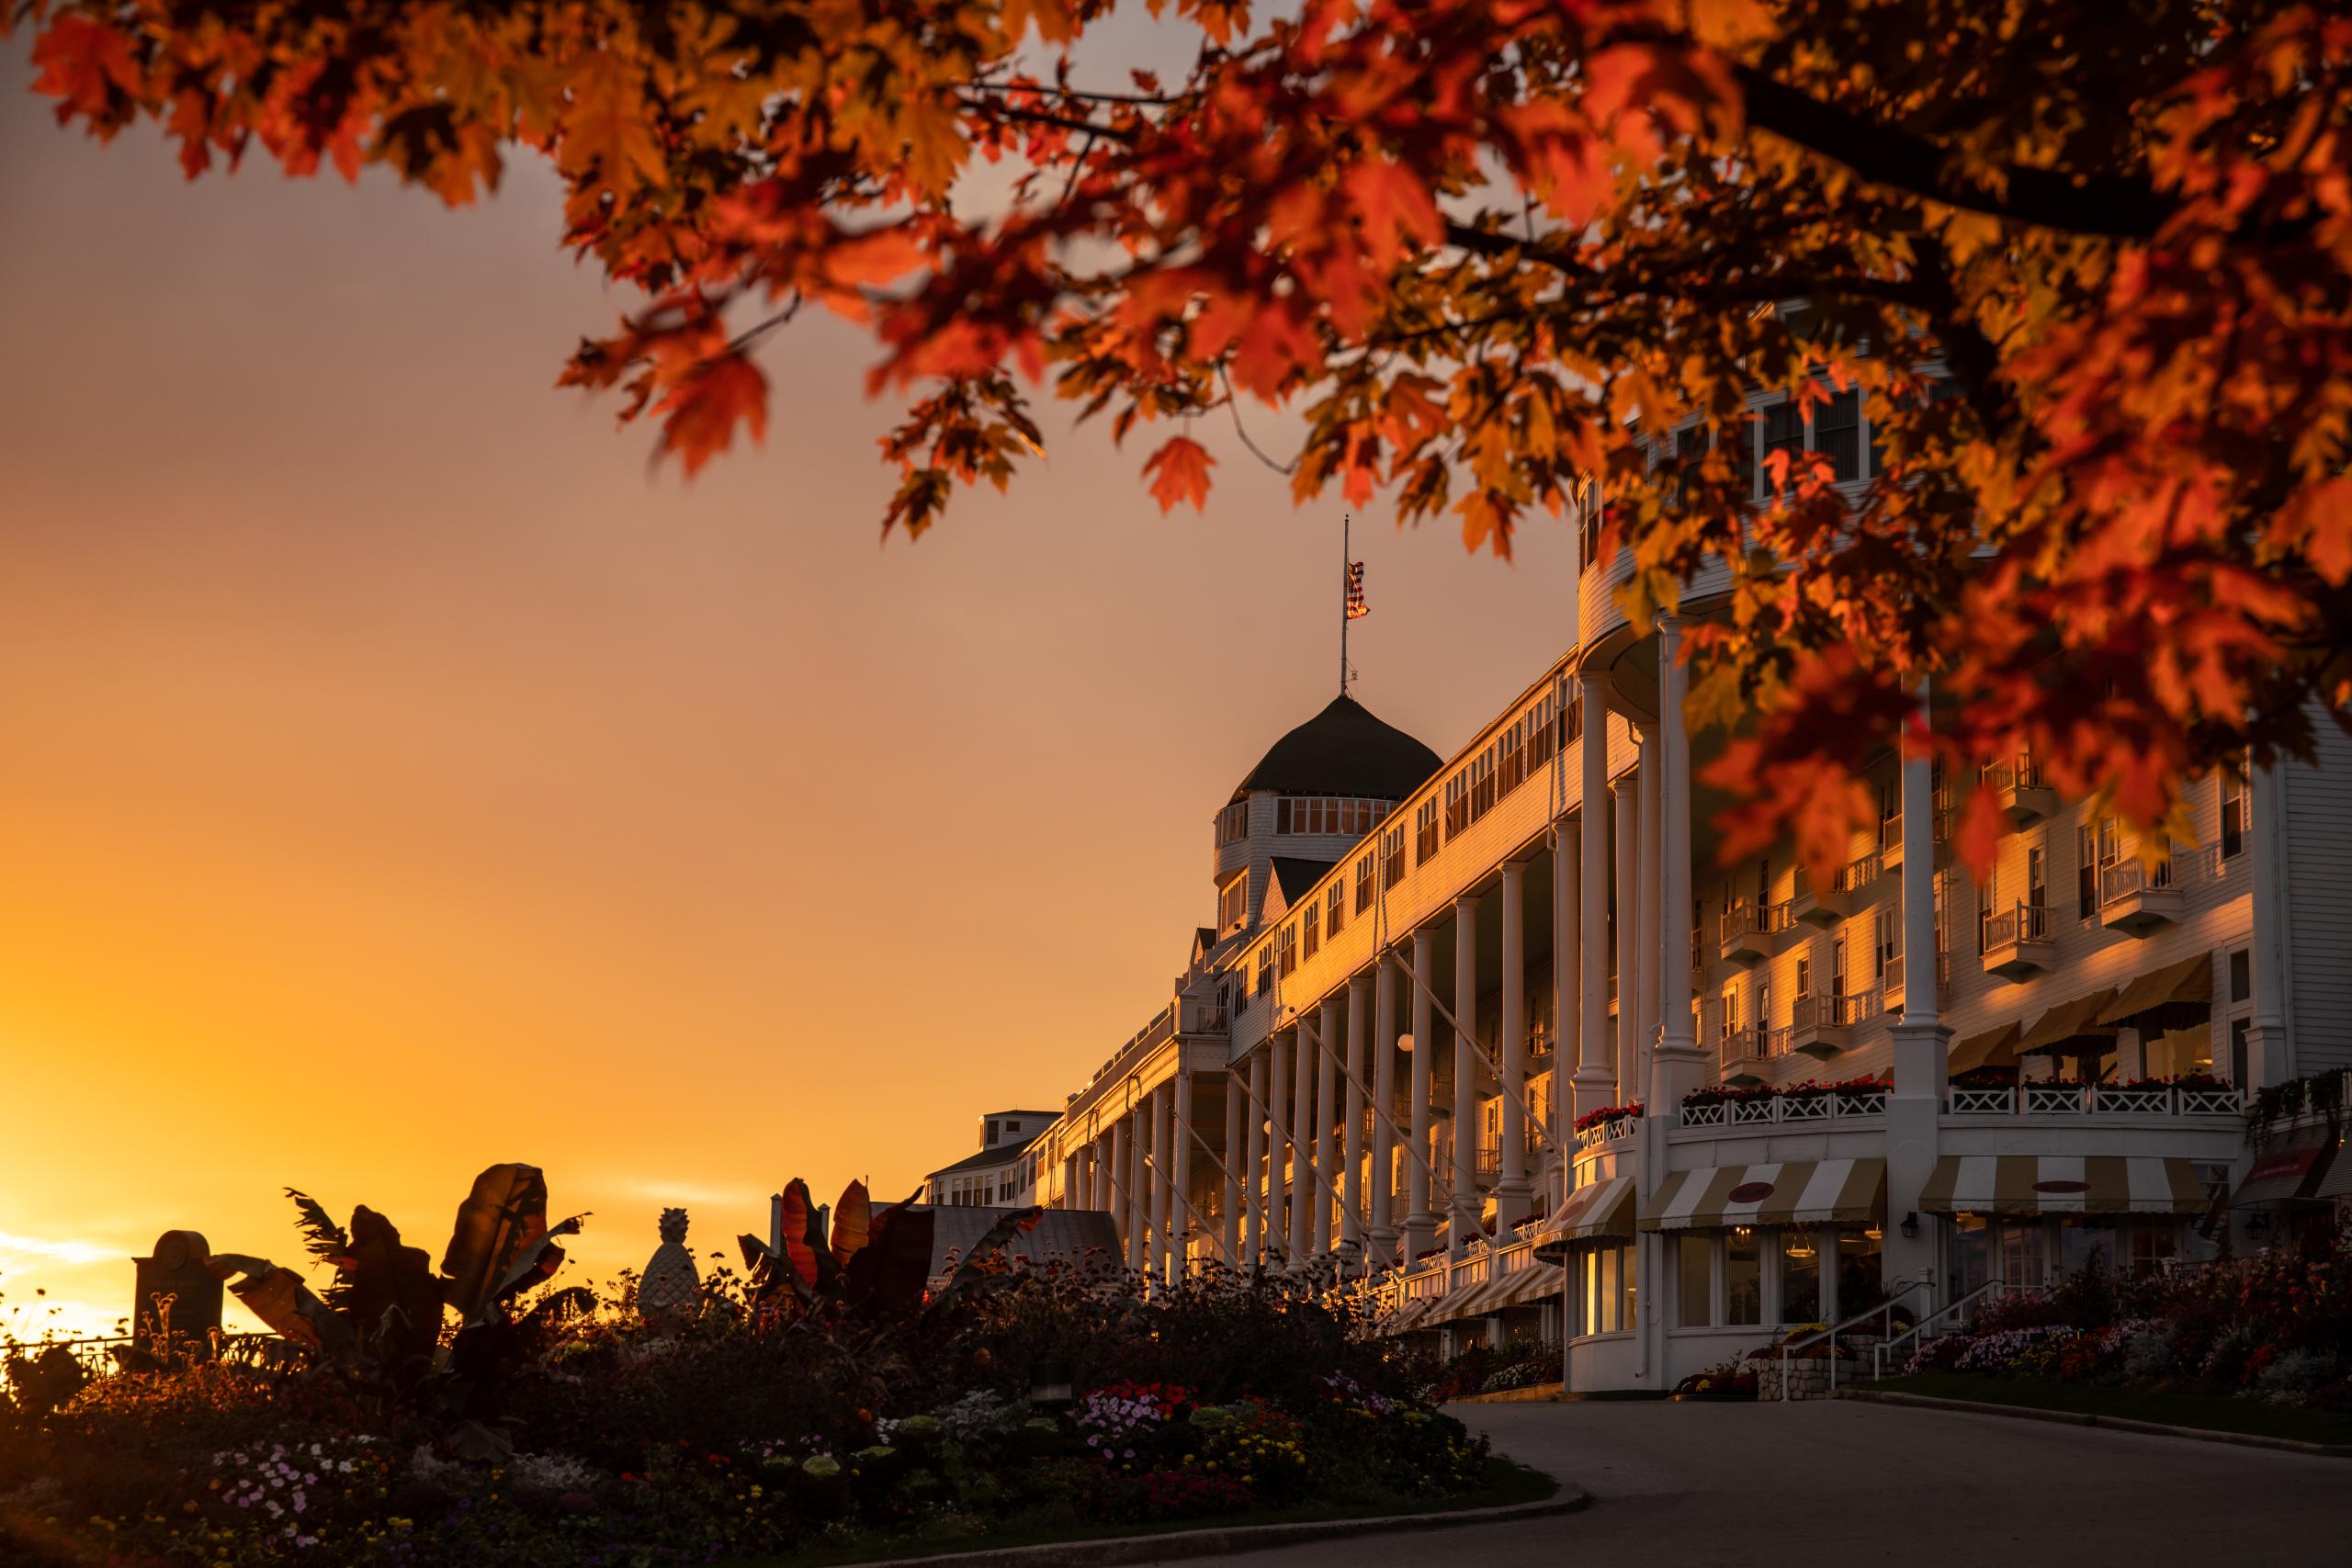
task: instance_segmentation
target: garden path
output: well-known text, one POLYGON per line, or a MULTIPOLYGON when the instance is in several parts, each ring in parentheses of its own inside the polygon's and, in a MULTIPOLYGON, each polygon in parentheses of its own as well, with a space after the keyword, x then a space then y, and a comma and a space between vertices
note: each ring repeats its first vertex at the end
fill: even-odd
POLYGON ((2352 1533, 2352 1461, 2019 1419, 1838 1402, 1781 1406, 1647 1403, 1525 1404, 1453 1407, 1502 1452, 1585 1487, 1595 1502, 1580 1514, 1448 1531, 1332 1540, 1250 1555, 1249 1562, 1294 1568, 1424 1568, 1432 1561, 1510 1564, 1559 1562, 1570 1551, 1583 1562, 1669 1561, 1679 1568, 1816 1568, 1872 1563, 2081 1567, 2086 1562, 2127 1562, 2132 1568, 2326 1561, 2352 1533))

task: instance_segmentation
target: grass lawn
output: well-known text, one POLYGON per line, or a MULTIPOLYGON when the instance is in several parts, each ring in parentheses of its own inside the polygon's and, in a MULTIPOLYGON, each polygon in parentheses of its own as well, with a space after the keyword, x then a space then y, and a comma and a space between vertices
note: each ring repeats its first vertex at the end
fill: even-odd
POLYGON ((1532 1503, 1551 1498, 1559 1488, 1553 1477, 1498 1456, 1489 1460, 1487 1479, 1476 1491, 1447 1498, 1400 1498, 1357 1506, 1331 1504, 1261 1509, 1184 1520, 1124 1525, 1083 1524, 1026 1529, 1011 1526, 990 1533, 930 1540, 880 1537, 864 1544, 788 1555, 732 1560, 730 1568, 821 1568, 881 1559, 906 1558, 1043 1544, 1169 1534, 1187 1530, 1339 1520, 1403 1515, 1422 1515, 1532 1503))
POLYGON ((1985 1402, 2326 1444, 2352 1445, 2352 1414, 2273 1404, 2256 1400, 2184 1392, 2146 1391, 1950 1372, 1932 1372, 1888 1379, 1870 1385, 1871 1389, 1941 1398, 1985 1402))

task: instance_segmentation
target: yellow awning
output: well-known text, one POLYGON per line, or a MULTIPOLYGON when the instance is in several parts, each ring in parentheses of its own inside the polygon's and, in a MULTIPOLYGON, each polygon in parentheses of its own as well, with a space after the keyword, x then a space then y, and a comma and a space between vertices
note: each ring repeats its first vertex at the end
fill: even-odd
POLYGON ((2145 1012, 2168 1005, 2210 1003, 2211 997, 2212 956, 2209 952, 2137 976, 2121 987, 2110 1003, 2099 1013, 2098 1021, 2103 1024, 2126 1024, 2145 1012))
POLYGON ((2112 1038, 2114 1028, 2098 1023, 2098 1019, 2114 996, 2111 987, 2056 1006, 2042 1014, 2017 1043, 2016 1050, 2020 1055, 2059 1047, 2086 1036, 2112 1038))
POLYGON ((1647 1233, 1780 1225, 1860 1224, 1883 1221, 1885 1211, 1886 1161, 1870 1157, 1720 1167, 1669 1172, 1640 1213, 1640 1227, 1647 1233))
POLYGON ((1971 1036, 1955 1043, 1951 1050, 1949 1074, 1955 1076, 1982 1067, 2013 1066, 2016 1061, 2016 1043, 2021 1033, 2021 1024, 2013 1021, 1971 1036))
POLYGON ((1631 1241, 1634 1235, 1634 1195, 1633 1177, 1623 1176, 1579 1186, 1570 1193, 1558 1216, 1536 1234, 1532 1247, 1539 1259, 1558 1260, 1577 1243, 1603 1240, 1631 1241))

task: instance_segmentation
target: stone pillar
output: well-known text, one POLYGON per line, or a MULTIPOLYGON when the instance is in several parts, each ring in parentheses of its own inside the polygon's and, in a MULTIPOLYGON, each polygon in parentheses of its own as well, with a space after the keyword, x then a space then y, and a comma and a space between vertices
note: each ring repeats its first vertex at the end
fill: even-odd
POLYGON ((1315 1168, 1321 1179, 1315 1188, 1310 1240, 1312 1255, 1318 1260, 1329 1258, 1333 1248, 1334 1190, 1338 1185, 1339 1167, 1336 1156, 1338 1110, 1338 1066, 1335 1056, 1340 1046, 1340 1032, 1344 1026, 1339 992, 1320 1004, 1314 1027, 1317 1038, 1316 1061, 1315 1168))
POLYGON ((1615 1103, 1626 1104, 1642 1098, 1638 1044, 1642 1024, 1641 898, 1639 773, 1643 764, 1637 763, 1634 771, 1621 778, 1613 787, 1616 886, 1615 895, 1617 974, 1614 1078, 1615 1103))
POLYGON ((1479 1225, 1482 1203, 1476 1182, 1476 1159, 1479 1133, 1476 1117, 1477 1058, 1474 1045, 1476 1025, 1477 947, 1476 924, 1480 897, 1467 892, 1455 897, 1455 983, 1453 1007, 1457 1027, 1453 1036, 1453 1086, 1452 1187, 1448 1244, 1450 1254, 1458 1255, 1479 1225))
POLYGON ((1367 1101, 1363 1089, 1370 981, 1361 975, 1350 981, 1346 1013, 1344 1059, 1346 1083, 1341 1147, 1343 1169, 1340 1247, 1351 1263, 1362 1258, 1364 1241, 1363 1231, 1364 1128, 1367 1101))
POLYGON ((1247 1228, 1243 1256, 1244 1265, 1255 1274, 1261 1267, 1262 1258, 1269 1246, 1266 1192, 1271 1184, 1267 1163, 1267 1102, 1269 1051, 1252 1052, 1248 1066, 1249 1100, 1244 1108, 1247 1118, 1246 1217, 1247 1228))
POLYGON ((1287 1033, 1276 1032, 1271 1036, 1271 1062, 1265 1101, 1270 1108, 1268 1152, 1266 1224, 1269 1239, 1268 1252, 1286 1266, 1294 1255, 1289 1242, 1286 1162, 1291 1154, 1289 1101, 1293 1040, 1287 1033))
POLYGON ((1243 1151, 1245 1145, 1244 1119, 1246 1099, 1229 1073, 1223 1082, 1226 1110, 1224 1140, 1219 1156, 1223 1167, 1223 1176, 1218 1258, 1228 1269, 1243 1266, 1241 1222, 1244 1205, 1243 1151))
MULTIPOLYGON (((1932 760, 1905 737, 1901 772, 1903 861, 1900 880, 1905 976, 1903 1013, 1892 1031, 1894 1081, 1888 1113, 1888 1222, 1883 1231, 1883 1278, 1890 1286, 1899 1280, 1940 1272, 1940 1228, 1931 1217, 1917 1220, 1918 1236, 1905 1239, 1900 1231, 1905 1215, 1916 1215, 1920 1194, 1936 1163, 1939 1148, 1939 1118, 1948 1084, 1950 1030, 1940 1021, 1935 955, 1932 760)), ((1923 729, 1928 719, 1928 691, 1923 681, 1918 694, 1918 717, 1923 729)))
POLYGON ((1501 868, 1501 1038, 1498 1062, 1501 1069, 1500 1156, 1497 1199, 1497 1235, 1500 1237, 1529 1213, 1532 1194, 1526 1166, 1526 1120, 1521 1100, 1525 1092, 1527 1034, 1524 916, 1524 864, 1507 861, 1501 868))
POLYGON ((1122 1245, 1122 1256, 1130 1269, 1138 1267, 1137 1238, 1134 1233, 1134 1212, 1128 1121, 1123 1114, 1113 1122, 1109 1136, 1111 1150, 1109 1177, 1113 1201, 1111 1209, 1122 1245))
POLYGON ((1577 891, 1579 908, 1577 1059, 1570 1121, 1612 1103, 1616 1087, 1607 1041, 1608 1016, 1610 821, 1611 794, 1607 778, 1608 711, 1598 681, 1589 676, 1580 679, 1580 704, 1583 716, 1577 891))
POLYGON ((1191 1075, 1182 1070, 1180 1052, 1179 1071, 1169 1090, 1172 1120, 1170 1156, 1170 1201, 1169 1206, 1172 1281, 1182 1280, 1190 1272, 1187 1239, 1191 1230, 1191 1155, 1193 1122, 1193 1087, 1191 1075))
MULTIPOLYGON (((1316 1109, 1314 1101, 1316 1049, 1310 1040, 1309 1028, 1303 1020, 1295 1032, 1291 1136, 1292 1160, 1288 1213, 1289 1263, 1294 1269, 1303 1269, 1312 1259, 1317 1200, 1313 1158, 1316 1109)), ((1328 1219, 1328 1207, 1322 1211, 1328 1219)))
MULTIPOLYGON (((2252 839, 2251 948, 2253 1010, 2247 1028, 2247 1090, 2277 1085, 2298 1076, 2297 1054, 2283 1008, 2286 969, 2284 778, 2279 765, 2253 770, 2248 782, 2249 831, 2252 839)), ((2231 1055, 2225 1026, 2214 1054, 2217 1063, 2227 1063, 2231 1055)))
POLYGON ((1424 928, 1412 934, 1412 1048, 1410 1061, 1411 1121, 1409 1129, 1415 1155, 1407 1164, 1408 1202, 1403 1253, 1408 1262, 1433 1246, 1436 1221, 1431 1207, 1433 1062, 1436 1047, 1430 996, 1434 978, 1433 934, 1424 928))
POLYGON ((1371 1128, 1371 1177, 1367 1229, 1368 1258, 1371 1267, 1385 1267, 1395 1260, 1396 1174, 1396 1151, 1392 1121, 1395 1115, 1396 1015, 1394 969, 1388 955, 1376 957, 1374 977, 1373 1069, 1372 1090, 1377 1109, 1371 1128))
POLYGON ((1554 967, 1556 1030, 1550 1129, 1556 1161, 1555 1180, 1549 1196, 1549 1213, 1557 1216, 1572 1185, 1572 1125, 1577 1101, 1573 1081, 1581 1063, 1583 1033, 1582 1006, 1583 945, 1581 938, 1580 827, 1572 827, 1564 817, 1557 824, 1554 860, 1554 967))

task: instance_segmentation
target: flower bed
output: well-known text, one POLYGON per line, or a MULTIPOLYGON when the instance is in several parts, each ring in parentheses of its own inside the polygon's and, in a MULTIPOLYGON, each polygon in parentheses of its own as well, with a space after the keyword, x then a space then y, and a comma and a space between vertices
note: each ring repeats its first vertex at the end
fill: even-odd
POLYGON ((0 1556, 30 1563, 248 1564, 629 1564, 862 1552, 895 1556, 898 1547, 1298 1508, 1387 1508, 1464 1495, 1489 1483, 1487 1449, 1416 1392, 1419 1373, 1344 1312, 1216 1276, 1147 1296, 1115 1267, 1029 1269, 1015 1263, 898 1317, 818 1307, 782 1315, 757 1308, 745 1281, 723 1271, 683 1327, 656 1332, 616 1298, 535 1336, 473 1419, 451 1424, 439 1392, 419 1398, 343 1360, 291 1350, 247 1364, 209 1362, 103 1377, 54 1411, 0 1399, 0 1556), (1042 1361, 1066 1368, 1077 1395, 1066 1408, 1030 1404, 1030 1370, 1042 1361), (55 1521, 19 1540, 6 1533, 26 1519, 55 1521))
POLYGON ((1989 1304, 1963 1334, 1948 1335, 1917 1349, 1902 1369, 1904 1375, 1962 1374, 2043 1381, 2155 1394, 2238 1398, 2327 1411, 2352 1412, 2352 1249, 2341 1235, 2301 1254, 2280 1253, 2214 1263, 2174 1276, 2112 1277, 2097 1269, 2075 1275, 2044 1292, 2011 1294, 1989 1304))

